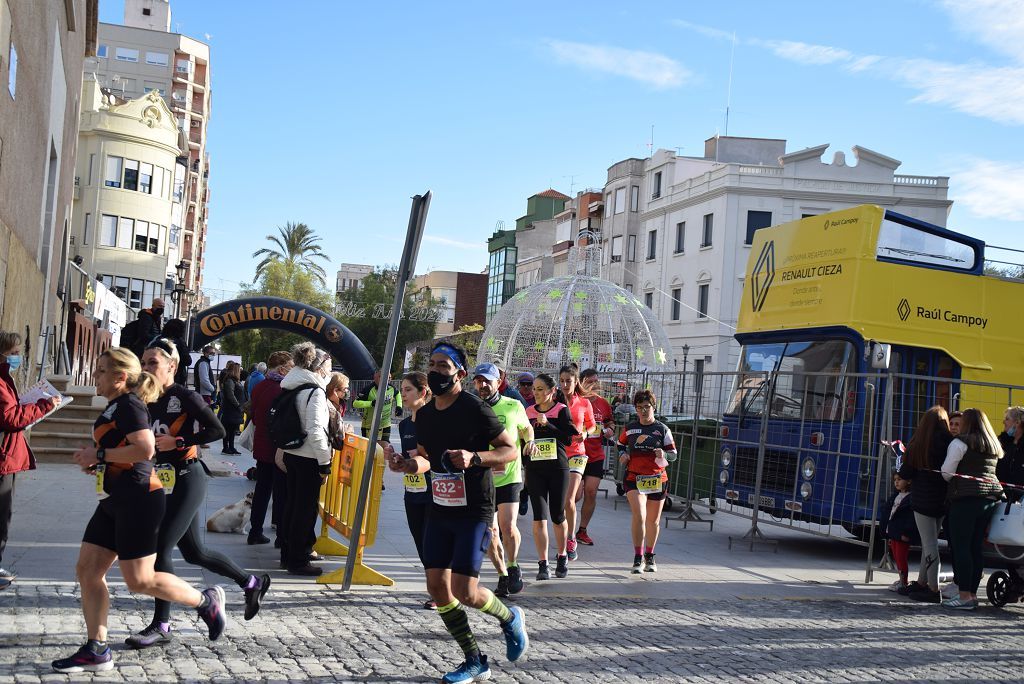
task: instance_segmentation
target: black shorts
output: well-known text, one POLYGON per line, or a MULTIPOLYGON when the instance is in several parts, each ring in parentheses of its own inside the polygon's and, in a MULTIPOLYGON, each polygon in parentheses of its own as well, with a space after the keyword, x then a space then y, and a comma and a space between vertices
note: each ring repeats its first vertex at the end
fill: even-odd
POLYGON ((120 560, 132 560, 157 554, 159 528, 163 519, 166 503, 166 493, 161 489, 155 491, 119 492, 100 501, 84 532, 83 541, 114 551, 120 560))
POLYGON ((427 519, 423 535, 423 556, 422 561, 426 569, 449 569, 456 574, 478 578, 483 559, 491 543, 491 522, 484 522, 471 518, 450 517, 432 512, 427 519))
POLYGON ((495 488, 495 499, 496 505, 507 504, 518 504, 520 500, 520 495, 523 487, 522 483, 513 483, 495 488))
MULTIPOLYGON (((649 500, 655 501, 659 501, 663 500, 667 492, 668 485, 667 481, 661 483, 663 484, 660 493, 646 495, 649 500)), ((628 480, 623 483, 623 488, 626 493, 637 490, 636 481, 628 481, 628 480)))
POLYGON ((564 510, 568 492, 569 482, 569 470, 560 468, 543 468, 532 470, 527 470, 525 474, 527 487, 529 492, 534 521, 543 521, 549 519, 555 524, 560 524, 566 521, 564 510))
POLYGON ((584 477, 595 477, 600 479, 604 477, 604 474, 606 459, 596 461, 588 460, 588 462, 584 472, 584 477))

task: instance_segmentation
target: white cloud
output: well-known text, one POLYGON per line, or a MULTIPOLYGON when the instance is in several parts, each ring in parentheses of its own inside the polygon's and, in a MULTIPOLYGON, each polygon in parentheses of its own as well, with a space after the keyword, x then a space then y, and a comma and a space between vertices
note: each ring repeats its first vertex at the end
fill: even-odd
POLYGON ((920 92, 912 101, 945 105, 961 112, 1007 124, 1024 125, 1024 67, 992 67, 981 64, 952 64, 920 59, 883 59, 873 67, 877 71, 903 83, 920 92))
POLYGON ((1024 185, 1024 163, 1004 162, 975 158, 969 160, 951 176, 950 191, 955 202, 964 205, 974 216, 1012 221, 1024 221, 1024 194, 1020 190, 1024 185))
POLYGON ((696 32, 709 38, 720 40, 732 41, 734 37, 733 33, 724 30, 679 19, 673 19, 670 23, 675 26, 684 29, 696 32))
POLYGON ((478 250, 485 249, 485 243, 476 243, 457 240, 440 236, 424 235, 423 239, 424 241, 465 250, 478 250))
POLYGON ((1019 0, 943 0, 942 5, 950 16, 954 27, 962 33, 973 38, 997 52, 1009 56, 1019 63, 1024 63, 1024 4, 1019 0))
POLYGON ((678 87, 692 78, 691 72, 675 60, 660 54, 614 47, 561 41, 550 41, 549 45, 555 56, 562 62, 572 64, 586 70, 612 74, 629 78, 662 89, 678 87))
POLYGON ((761 40, 753 39, 749 43, 767 48, 780 57, 792 61, 804 64, 818 65, 839 62, 850 62, 854 60, 854 55, 845 49, 827 46, 790 41, 761 40))

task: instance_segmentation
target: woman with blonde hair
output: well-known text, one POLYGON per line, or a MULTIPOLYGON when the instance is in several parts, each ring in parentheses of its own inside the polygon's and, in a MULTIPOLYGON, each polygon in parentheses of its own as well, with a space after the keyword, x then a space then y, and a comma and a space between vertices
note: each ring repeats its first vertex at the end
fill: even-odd
POLYGON ((987 527, 1002 495, 1002 488, 996 476, 997 463, 1003 455, 1003 450, 986 415, 980 409, 970 408, 963 412, 961 431, 949 446, 946 458, 941 468, 942 475, 949 483, 949 532, 953 555, 954 580, 960 595, 941 601, 944 607, 961 610, 974 610, 978 604, 976 593, 984 571, 982 547, 987 527))
POLYGON ((85 531, 76 570, 87 631, 87 643, 71 656, 52 662, 54 670, 64 673, 106 671, 113 668, 112 653, 106 642, 109 599, 106 575, 116 560, 129 590, 195 608, 208 628, 211 642, 219 638, 227 624, 223 608, 225 600, 224 590, 216 585, 201 592, 172 574, 155 570, 159 528, 165 511, 165 493, 152 461, 155 449, 155 438, 146 404, 159 398, 161 389, 154 376, 141 370, 139 359, 129 349, 113 348, 101 354, 94 374, 97 393, 108 400, 109 404, 95 422, 93 432, 94 445, 80 449, 73 456, 75 463, 85 472, 95 473, 99 504, 85 531))

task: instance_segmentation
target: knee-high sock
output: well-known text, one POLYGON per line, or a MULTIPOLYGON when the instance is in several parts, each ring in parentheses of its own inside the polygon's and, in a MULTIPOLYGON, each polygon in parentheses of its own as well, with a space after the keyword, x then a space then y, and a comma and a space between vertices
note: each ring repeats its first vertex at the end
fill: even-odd
POLYGON ((450 634, 456 641, 462 649, 467 658, 477 658, 481 654, 473 633, 470 627, 467 614, 460 602, 456 600, 446 606, 438 606, 437 610, 450 634))
POLYGON ((480 610, 486 614, 490 615, 498 619, 500 623, 504 624, 508 622, 512 619, 512 613, 492 592, 489 598, 480 610))

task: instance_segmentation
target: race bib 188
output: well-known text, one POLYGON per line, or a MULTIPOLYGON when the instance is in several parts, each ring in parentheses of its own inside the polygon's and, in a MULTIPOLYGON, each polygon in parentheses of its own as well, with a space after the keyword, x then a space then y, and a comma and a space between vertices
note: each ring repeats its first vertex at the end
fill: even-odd
POLYGON ((531 458, 532 461, 536 461, 557 460, 557 444, 554 438, 535 439, 536 452, 531 458))

